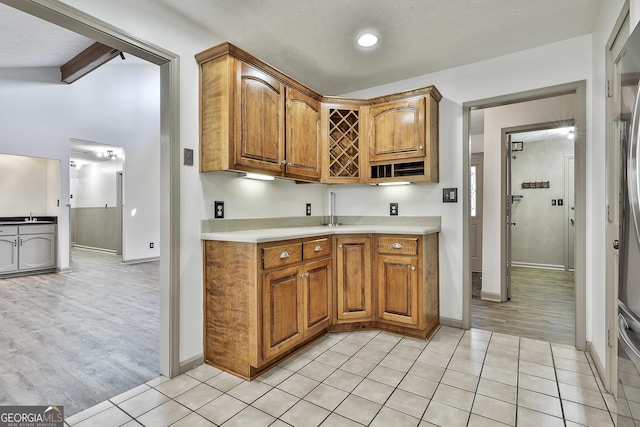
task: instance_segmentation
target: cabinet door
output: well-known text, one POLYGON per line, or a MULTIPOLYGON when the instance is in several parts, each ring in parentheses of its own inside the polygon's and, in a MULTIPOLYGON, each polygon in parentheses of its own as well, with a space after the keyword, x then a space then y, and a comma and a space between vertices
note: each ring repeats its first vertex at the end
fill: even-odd
POLYGON ((378 255, 377 287, 378 291, 378 319, 415 326, 419 325, 419 301, 418 262, 417 257, 385 255, 378 255))
POLYGON ((263 287, 263 354, 265 361, 295 346, 303 337, 302 321, 303 313, 301 309, 302 305, 302 295, 299 278, 300 272, 299 267, 291 267, 264 274, 263 287))
POLYGON ((425 99, 421 96, 407 99, 385 102, 372 106, 370 110, 370 157, 370 161, 394 160, 421 157, 425 157, 425 99))
POLYGON ((304 279, 303 283, 304 289, 304 327, 305 335, 308 336, 315 334, 325 329, 330 325, 332 317, 332 291, 331 259, 310 263, 303 266, 302 275, 304 279))
POLYGON ((286 111, 286 172, 289 174, 320 179, 319 144, 320 102, 292 88, 287 88, 286 111))
POLYGON ((251 169, 269 170, 279 172, 284 170, 283 160, 284 150, 284 85, 280 82, 258 69, 241 62, 237 62, 237 80, 235 118, 235 164, 251 169))
POLYGON ((368 107, 322 103, 321 125, 323 144, 322 160, 323 168, 322 181, 330 183, 360 183, 364 182, 366 163, 366 151, 365 147, 366 139, 366 127, 363 120, 368 107))
POLYGON ((31 235, 22 235, 18 236, 19 242, 19 270, 49 268, 55 266, 55 234, 33 234, 31 235))
POLYGON ((372 303, 371 260, 371 238, 367 236, 359 237, 336 237, 336 266, 337 270, 336 277, 336 316, 338 321, 360 321, 373 320, 372 303))
POLYGON ((11 236, 0 236, 0 273, 12 272, 17 270, 18 266, 18 246, 17 248, 18 237, 15 235, 11 236))

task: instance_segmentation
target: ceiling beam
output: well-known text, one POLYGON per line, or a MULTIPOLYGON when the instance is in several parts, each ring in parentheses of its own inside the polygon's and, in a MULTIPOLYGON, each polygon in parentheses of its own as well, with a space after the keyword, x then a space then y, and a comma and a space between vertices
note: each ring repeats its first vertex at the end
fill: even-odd
POLYGON ((61 75, 61 81, 69 84, 89 73, 120 54, 119 50, 98 42, 96 42, 84 50, 60 67, 61 75))

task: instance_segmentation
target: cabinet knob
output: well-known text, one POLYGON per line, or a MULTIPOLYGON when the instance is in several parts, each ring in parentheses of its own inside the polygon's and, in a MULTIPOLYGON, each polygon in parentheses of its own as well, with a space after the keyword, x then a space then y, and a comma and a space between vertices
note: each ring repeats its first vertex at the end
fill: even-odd
POLYGON ((286 165, 286 159, 284 160, 283 161, 282 159, 281 164, 286 165))
POLYGON ((309 277, 309 272, 304 273, 299 275, 300 278, 304 278, 309 277))
POLYGON ((423 150, 423 146, 419 146, 419 149, 422 150, 423 150))
POLYGON ((341 244, 337 246, 340 248, 341 248, 344 246, 341 244))
POLYGON ((402 245, 399 243, 393 243, 392 246, 393 249, 402 249, 402 245))
POLYGON ((314 248, 315 252, 319 252, 322 251, 322 247, 319 245, 318 245, 314 248))
POLYGON ((289 167, 292 167, 293 166, 293 162, 291 161, 289 161, 288 164, 289 167))
POLYGON ((287 251, 283 251, 280 255, 280 259, 282 259, 289 258, 290 256, 290 255, 287 251))
POLYGON ((416 270, 416 267, 415 266, 411 266, 411 270, 414 271, 416 270))

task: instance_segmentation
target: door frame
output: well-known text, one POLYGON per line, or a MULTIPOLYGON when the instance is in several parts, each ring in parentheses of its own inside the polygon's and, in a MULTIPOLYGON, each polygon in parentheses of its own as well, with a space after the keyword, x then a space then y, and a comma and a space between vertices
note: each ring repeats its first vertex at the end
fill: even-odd
MULTIPOLYGON (((463 171, 468 171, 470 167, 470 114, 472 109, 488 108, 559 96, 574 93, 576 97, 574 124, 575 129, 574 152, 576 159, 576 263, 575 268, 576 324, 575 345, 578 350, 586 350, 586 208, 586 80, 574 82, 463 103, 463 139, 462 143, 463 161, 463 171)), ((471 272, 469 235, 470 215, 469 189, 470 185, 470 178, 468 172, 463 175, 463 195, 462 199, 463 209, 463 315, 462 326, 466 329, 471 328, 471 272)), ((503 276, 505 271, 506 242, 503 237, 500 257, 502 265, 503 276)), ((503 236, 505 235, 506 219, 502 217, 503 236)), ((504 285, 505 277, 501 277, 501 286, 504 285)), ((504 205, 501 210, 503 217, 505 212, 504 205)), ((506 197, 501 202, 506 204, 506 197)))
POLYGON ((0 0, 0 2, 29 14, 160 66, 160 186, 161 190, 160 211, 161 240, 160 261, 160 346, 159 351, 160 373, 170 378, 180 375, 179 347, 180 297, 180 181, 179 177, 180 167, 180 97, 179 56, 167 50, 149 43, 92 16, 57 0, 0 0))
MULTIPOLYGON (((502 141, 506 142, 504 149, 507 154, 504 157, 504 168, 505 172, 503 185, 506 190, 506 197, 504 201, 504 214, 506 218, 504 228, 506 242, 505 263, 505 270, 503 274, 504 279, 502 282, 501 291, 502 301, 511 300, 511 274, 512 242, 512 230, 510 229, 511 217, 511 207, 509 203, 512 198, 511 179, 511 167, 512 155, 510 141, 511 134, 553 129, 560 127, 565 127, 574 126, 575 120, 570 119, 551 122, 536 123, 504 128, 501 129, 502 141)), ((565 239, 564 246, 564 250, 566 256, 567 244, 565 239)))
MULTIPOLYGON (((607 390, 615 394, 618 378, 618 342, 617 335, 619 260, 617 251, 612 249, 613 241, 620 238, 618 229, 612 218, 619 215, 619 183, 621 168, 626 166, 619 164, 619 128, 616 124, 614 115, 616 111, 613 104, 619 95, 612 92, 606 94, 605 111, 605 145, 606 171, 605 175, 606 185, 606 227, 605 242, 607 250, 606 255, 606 311, 607 351, 605 352, 604 385, 607 390)), ((630 35, 630 4, 628 0, 624 4, 605 47, 605 68, 606 84, 610 85, 610 91, 617 91, 617 83, 614 78, 615 64, 618 52, 614 52, 615 47, 625 43, 630 35)))

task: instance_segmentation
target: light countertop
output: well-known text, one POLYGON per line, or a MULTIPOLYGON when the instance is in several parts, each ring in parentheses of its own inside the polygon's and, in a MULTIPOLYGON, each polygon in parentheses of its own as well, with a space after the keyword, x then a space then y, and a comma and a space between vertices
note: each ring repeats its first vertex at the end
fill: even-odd
POLYGON ((414 225, 341 225, 333 227, 323 226, 306 226, 274 228, 256 229, 233 231, 205 232, 201 234, 201 240, 207 240, 226 241, 250 243, 259 243, 276 241, 290 239, 311 237, 324 235, 343 234, 366 234, 370 233, 385 234, 416 234, 425 235, 440 232, 440 226, 414 225))

